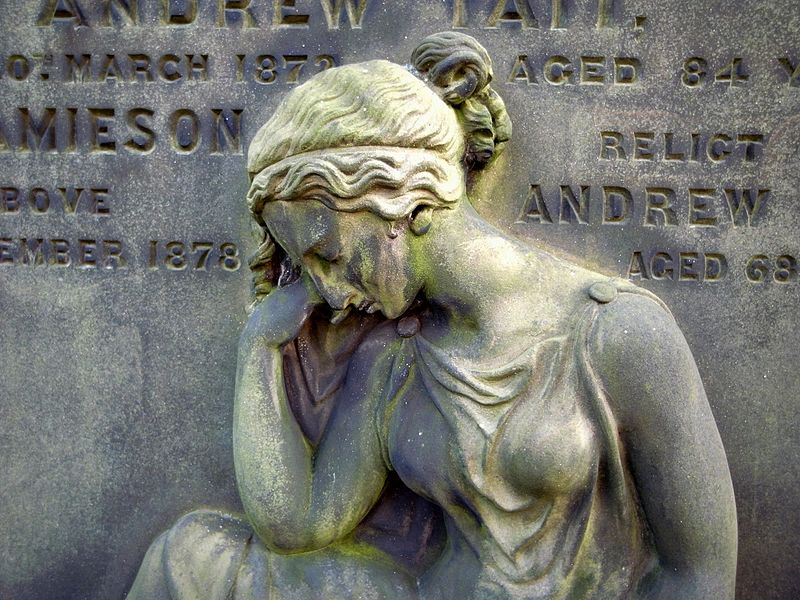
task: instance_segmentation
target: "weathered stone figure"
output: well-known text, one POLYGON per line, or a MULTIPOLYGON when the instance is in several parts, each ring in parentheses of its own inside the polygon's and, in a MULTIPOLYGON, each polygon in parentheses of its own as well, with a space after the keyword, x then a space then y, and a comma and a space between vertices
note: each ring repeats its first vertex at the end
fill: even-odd
POLYGON ((668 309, 653 295, 621 280, 612 280, 517 241, 484 221, 470 205, 467 192, 472 173, 488 165, 512 130, 502 101, 490 87, 491 63, 486 51, 468 35, 444 33, 427 38, 413 54, 414 73, 390 62, 374 61, 328 70, 291 92, 256 137, 249 150, 250 208, 266 235, 253 267, 258 297, 241 338, 234 429, 235 465, 246 519, 205 510, 189 514, 152 544, 129 599, 191 598, 596 599, 639 598, 720 600, 733 597, 736 556, 736 513, 726 458, 693 358, 668 309))

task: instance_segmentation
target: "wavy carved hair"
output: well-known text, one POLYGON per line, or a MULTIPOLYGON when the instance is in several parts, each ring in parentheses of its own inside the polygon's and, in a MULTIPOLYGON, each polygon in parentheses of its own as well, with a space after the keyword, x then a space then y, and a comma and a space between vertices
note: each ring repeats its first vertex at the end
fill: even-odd
POLYGON ((511 126, 501 99, 488 85, 492 77, 491 62, 484 48, 472 38, 461 33, 448 32, 427 37, 412 56, 414 73, 396 64, 379 60, 338 67, 319 73, 289 94, 255 136, 249 148, 247 166, 251 181, 248 202, 253 217, 262 230, 262 243, 250 262, 257 299, 296 275, 296 269, 272 241, 261 215, 265 202, 306 197, 316 188, 325 192, 330 208, 346 211, 369 210, 389 220, 408 215, 420 204, 441 208, 456 202, 464 195, 466 170, 480 168, 492 158, 498 145, 510 138, 511 126), (366 194, 376 188, 393 193, 377 195, 366 194))

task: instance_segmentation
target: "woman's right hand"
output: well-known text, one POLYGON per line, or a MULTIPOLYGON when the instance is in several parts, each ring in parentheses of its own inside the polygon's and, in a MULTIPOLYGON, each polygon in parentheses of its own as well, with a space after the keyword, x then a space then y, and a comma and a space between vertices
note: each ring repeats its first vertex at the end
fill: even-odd
POLYGON ((260 341, 272 346, 280 346, 296 338, 305 322, 317 306, 324 303, 313 282, 307 274, 303 274, 299 279, 284 287, 276 288, 254 306, 241 337, 254 341, 260 341))

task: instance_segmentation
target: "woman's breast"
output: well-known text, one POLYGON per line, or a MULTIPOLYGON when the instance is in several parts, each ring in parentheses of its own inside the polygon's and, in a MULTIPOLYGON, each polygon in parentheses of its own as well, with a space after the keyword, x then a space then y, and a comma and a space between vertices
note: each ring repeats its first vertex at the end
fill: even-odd
POLYGON ((596 469, 599 451, 591 423, 578 396, 579 391, 567 386, 561 386, 539 396, 535 392, 519 400, 510 411, 491 442, 486 461, 486 471, 520 493, 551 499, 585 489, 590 484, 596 469))
POLYGON ((446 511, 452 502, 478 512, 484 503, 472 499, 478 496, 486 497, 502 508, 510 510, 586 490, 596 472, 599 451, 592 425, 579 398, 580 390, 566 382, 540 389, 529 389, 508 405, 495 430, 488 433, 463 421, 469 419, 463 408, 464 399, 444 389, 435 390, 436 402, 431 396, 431 390, 417 378, 399 400, 390 420, 388 445, 390 460, 398 474, 411 489, 441 504, 446 511))

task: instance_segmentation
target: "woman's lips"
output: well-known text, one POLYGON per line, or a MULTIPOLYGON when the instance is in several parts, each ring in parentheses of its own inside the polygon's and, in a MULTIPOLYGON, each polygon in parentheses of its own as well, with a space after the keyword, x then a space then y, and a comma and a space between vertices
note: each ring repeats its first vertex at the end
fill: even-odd
POLYGON ((333 315, 330 321, 333 324, 337 324, 343 321, 350 313, 353 308, 359 311, 365 312, 369 314, 373 314, 381 310, 381 304, 367 297, 363 297, 359 302, 356 294, 346 299, 341 308, 337 308, 329 304, 332 307, 333 315))

